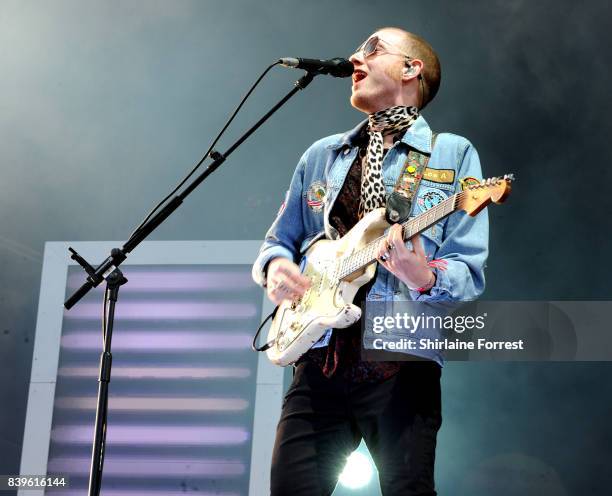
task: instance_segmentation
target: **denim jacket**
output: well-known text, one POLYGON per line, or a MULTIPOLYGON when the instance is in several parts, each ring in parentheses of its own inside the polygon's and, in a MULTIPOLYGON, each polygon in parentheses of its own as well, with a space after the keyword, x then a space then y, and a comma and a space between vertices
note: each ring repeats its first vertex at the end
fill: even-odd
MULTIPOLYGON (((309 147, 299 161, 279 213, 268 231, 252 270, 253 279, 261 286, 265 286, 264 270, 271 259, 278 257, 285 257, 298 263, 305 252, 314 242, 322 238, 337 239, 339 234, 329 223, 329 215, 350 167, 356 158, 358 147, 355 142, 365 121, 350 131, 321 139, 309 147)), ((378 264, 374 283, 367 294, 367 300, 464 301, 476 299, 485 288, 484 268, 488 253, 488 213, 486 209, 472 218, 462 211, 456 212, 420 234, 427 259, 445 259, 445 270, 436 267, 436 284, 426 294, 410 290, 406 285, 383 267, 378 264)), ((421 115, 387 153, 382 164, 384 182, 387 192, 391 194, 411 147, 431 156, 427 168, 446 171, 447 177, 455 175, 452 182, 446 180, 438 182, 424 177, 413 200, 411 216, 418 215, 432 205, 432 200, 436 203, 461 190, 459 180, 466 177, 483 179, 477 151, 467 139, 450 133, 439 133, 432 153, 432 131, 421 115)), ((428 178, 439 179, 430 174, 428 178)))

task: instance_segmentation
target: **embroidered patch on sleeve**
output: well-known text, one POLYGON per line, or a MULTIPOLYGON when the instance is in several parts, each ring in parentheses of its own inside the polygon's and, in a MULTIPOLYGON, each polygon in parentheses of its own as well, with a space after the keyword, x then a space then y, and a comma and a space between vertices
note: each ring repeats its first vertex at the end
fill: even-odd
POLYGON ((314 212, 318 212, 322 211, 325 204, 326 196, 326 188, 325 184, 321 181, 317 180, 312 183, 308 189, 306 198, 308 207, 312 209, 314 212))
POLYGON ((283 201, 281 204, 279 209, 277 213, 277 217, 281 215, 283 212, 286 206, 286 202, 287 203, 290 191, 288 189, 283 200, 283 201))
POLYGON ((425 170, 423 174, 423 179, 438 183, 451 184, 455 181, 455 171, 452 169, 432 169, 428 167, 425 170))

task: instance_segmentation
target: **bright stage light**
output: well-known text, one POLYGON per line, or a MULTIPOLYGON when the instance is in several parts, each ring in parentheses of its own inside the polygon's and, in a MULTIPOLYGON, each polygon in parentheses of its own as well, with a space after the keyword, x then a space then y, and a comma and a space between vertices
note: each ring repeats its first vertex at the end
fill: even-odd
POLYGON ((367 485, 372 477, 373 471, 372 463, 368 457, 361 452, 355 451, 348 457, 346 465, 339 478, 340 483, 348 488, 355 489, 367 485))

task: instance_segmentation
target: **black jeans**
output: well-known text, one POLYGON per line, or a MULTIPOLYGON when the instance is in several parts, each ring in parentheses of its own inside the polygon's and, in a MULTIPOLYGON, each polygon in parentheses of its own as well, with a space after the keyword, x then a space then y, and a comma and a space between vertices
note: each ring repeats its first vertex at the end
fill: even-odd
POLYGON ((271 476, 271 496, 327 496, 332 493, 349 454, 356 449, 363 437, 377 466, 383 496, 406 495, 435 496, 434 481, 434 469, 436 437, 441 424, 440 367, 432 362, 404 362, 399 373, 380 383, 347 383, 340 375, 327 379, 316 364, 306 361, 296 367, 294 378, 284 400, 273 453, 271 476))

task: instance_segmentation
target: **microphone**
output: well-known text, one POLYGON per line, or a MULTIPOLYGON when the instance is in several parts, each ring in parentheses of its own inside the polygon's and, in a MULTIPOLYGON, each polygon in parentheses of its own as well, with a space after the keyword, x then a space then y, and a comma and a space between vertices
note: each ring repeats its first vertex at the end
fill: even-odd
POLYGON ((282 66, 300 69, 303 69, 311 73, 320 74, 326 74, 335 77, 350 77, 354 70, 354 66, 349 60, 342 58, 334 58, 327 60, 300 58, 287 58, 279 58, 279 62, 282 66))

